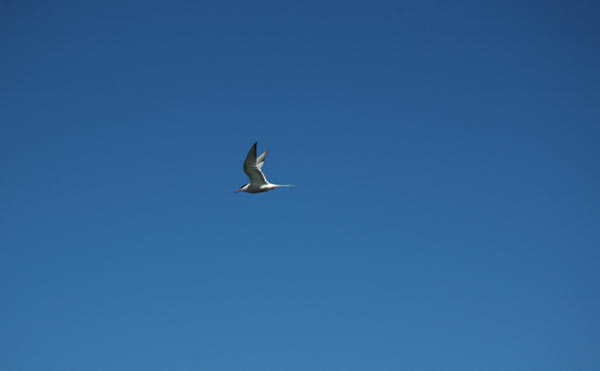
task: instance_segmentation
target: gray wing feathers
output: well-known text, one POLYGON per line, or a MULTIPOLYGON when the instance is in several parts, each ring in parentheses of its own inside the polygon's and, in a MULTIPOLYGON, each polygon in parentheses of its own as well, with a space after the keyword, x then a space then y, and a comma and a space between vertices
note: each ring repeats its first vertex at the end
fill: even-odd
POLYGON ((268 150, 267 150, 261 154, 256 160, 256 164, 259 169, 263 169, 262 168, 264 164, 264 161, 268 152, 268 150))
POLYGON ((256 155, 257 151, 257 143, 254 144, 249 151, 246 158, 244 162, 243 169, 249 178, 252 184, 268 184, 266 178, 262 172, 261 169, 264 163, 264 160, 268 151, 266 151, 257 159, 256 155))
POLYGON ((249 151, 246 158, 244 163, 244 167, 249 164, 255 164, 256 160, 257 148, 257 143, 256 141, 249 151))

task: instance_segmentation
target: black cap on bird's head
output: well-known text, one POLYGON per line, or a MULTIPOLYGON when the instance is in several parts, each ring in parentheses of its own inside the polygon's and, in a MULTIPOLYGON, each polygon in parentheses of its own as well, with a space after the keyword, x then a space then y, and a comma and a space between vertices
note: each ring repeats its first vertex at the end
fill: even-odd
POLYGON ((238 189, 235 193, 243 192, 241 191, 249 184, 245 184, 241 186, 240 189, 238 189))

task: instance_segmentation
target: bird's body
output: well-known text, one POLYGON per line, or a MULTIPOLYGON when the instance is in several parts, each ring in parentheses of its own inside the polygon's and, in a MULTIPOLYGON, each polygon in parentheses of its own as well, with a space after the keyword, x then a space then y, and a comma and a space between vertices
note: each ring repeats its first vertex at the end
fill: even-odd
POLYGON ((266 192, 271 190, 277 188, 277 185, 271 184, 257 185, 253 185, 251 182, 247 188, 247 189, 242 190, 248 193, 257 193, 266 192))
POLYGON ((262 171, 262 169, 268 150, 267 150, 257 157, 257 144, 256 141, 249 151, 243 165, 243 170, 250 179, 250 183, 243 186, 236 192, 259 193, 269 191, 276 188, 289 187, 292 185, 283 185, 273 184, 268 181, 262 171))

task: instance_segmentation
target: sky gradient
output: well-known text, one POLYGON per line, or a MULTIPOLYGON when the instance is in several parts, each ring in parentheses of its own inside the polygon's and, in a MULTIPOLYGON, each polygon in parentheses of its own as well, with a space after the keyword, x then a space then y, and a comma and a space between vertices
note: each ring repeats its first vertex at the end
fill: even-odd
POLYGON ((524 370, 600 370, 600 227, 600 47, 600 6, 591 1, 340 2, 209 2, 113 1, 96 2, 4 0, 0 4, 0 367, 6 371, 126 370, 312 370, 524 370), (271 182, 297 186, 256 195, 234 193, 247 179, 241 168, 246 152, 258 140, 258 151, 270 150, 263 169, 271 182))

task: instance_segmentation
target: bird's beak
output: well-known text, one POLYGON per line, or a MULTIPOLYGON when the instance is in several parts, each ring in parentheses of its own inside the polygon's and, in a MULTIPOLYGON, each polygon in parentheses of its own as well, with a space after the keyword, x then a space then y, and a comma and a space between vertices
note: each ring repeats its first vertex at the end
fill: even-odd
POLYGON ((234 193, 238 193, 242 191, 243 190, 239 189, 234 193))

